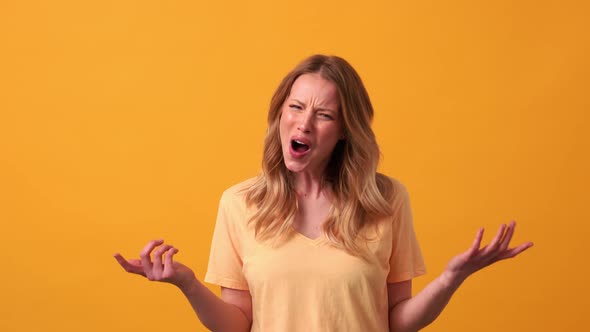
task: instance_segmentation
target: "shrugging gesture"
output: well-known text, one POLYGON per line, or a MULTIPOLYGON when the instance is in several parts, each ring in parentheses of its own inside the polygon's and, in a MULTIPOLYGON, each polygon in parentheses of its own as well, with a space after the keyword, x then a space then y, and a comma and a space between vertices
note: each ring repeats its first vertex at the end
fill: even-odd
POLYGON ((457 289, 471 274, 495 262, 516 256, 533 245, 529 242, 509 248, 516 224, 502 225, 490 244, 481 248, 483 229, 479 230, 470 248, 450 260, 445 270, 413 298, 412 279, 426 272, 412 223, 412 215, 407 191, 400 182, 377 172, 381 153, 371 126, 374 112, 368 93, 359 75, 347 61, 337 56, 313 55, 301 62, 283 78, 272 97, 267 118, 268 128, 264 142, 262 172, 257 177, 228 188, 222 196, 211 246, 209 265, 205 281, 221 286, 221 299, 201 283, 190 268, 174 260, 177 249, 161 240, 150 241, 142 250, 139 259, 127 260, 117 253, 114 257, 127 272, 140 275, 150 280, 174 284, 184 293, 202 323, 212 331, 309 331, 386 331, 417 331, 436 319, 457 289), (366 228, 372 225, 382 229, 366 243, 359 242, 366 228), (387 284, 375 284, 378 280, 387 284))

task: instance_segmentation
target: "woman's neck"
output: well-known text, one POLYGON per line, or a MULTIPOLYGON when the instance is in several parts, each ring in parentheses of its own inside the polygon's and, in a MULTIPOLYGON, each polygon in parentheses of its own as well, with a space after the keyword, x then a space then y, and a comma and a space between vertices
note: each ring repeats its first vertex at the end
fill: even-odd
POLYGON ((293 180, 294 188, 296 192, 299 197, 315 199, 320 198, 324 193, 325 195, 326 185, 323 175, 312 174, 305 172, 299 173, 293 173, 293 180))

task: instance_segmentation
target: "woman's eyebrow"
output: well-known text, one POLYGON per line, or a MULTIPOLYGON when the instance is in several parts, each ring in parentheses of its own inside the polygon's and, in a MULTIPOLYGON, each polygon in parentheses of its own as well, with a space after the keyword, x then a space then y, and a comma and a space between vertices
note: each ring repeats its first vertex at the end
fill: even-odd
POLYGON ((301 101, 295 98, 291 98, 291 100, 300 104, 301 105, 306 106, 304 105, 306 104, 301 101))
MULTIPOLYGON (((321 107, 317 107, 313 110, 318 111, 327 111, 335 113, 337 113, 337 111, 333 109, 320 106, 321 107)), ((290 98, 291 100, 305 107, 306 105, 305 103, 295 98, 290 98)))

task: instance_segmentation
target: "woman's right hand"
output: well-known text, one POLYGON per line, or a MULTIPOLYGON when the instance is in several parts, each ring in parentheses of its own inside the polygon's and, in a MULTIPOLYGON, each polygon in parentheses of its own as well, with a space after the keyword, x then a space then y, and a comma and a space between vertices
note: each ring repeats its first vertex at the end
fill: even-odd
POLYGON ((164 240, 152 240, 143 249, 140 254, 140 259, 133 259, 127 260, 119 253, 114 254, 114 257, 123 268, 127 272, 143 276, 152 281, 157 281, 171 283, 184 290, 191 285, 195 278, 194 272, 189 268, 181 263, 174 261, 173 257, 179 250, 168 244, 164 244, 164 240))

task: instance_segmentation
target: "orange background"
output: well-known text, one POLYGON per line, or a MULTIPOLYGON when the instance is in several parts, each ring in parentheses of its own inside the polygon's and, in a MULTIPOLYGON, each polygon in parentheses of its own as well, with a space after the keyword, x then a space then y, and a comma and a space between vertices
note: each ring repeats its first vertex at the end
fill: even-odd
POLYGON ((178 259, 191 266, 200 278, 204 277, 218 200, 224 188, 258 173, 268 100, 282 77, 301 59, 315 53, 337 54, 349 60, 363 77, 376 109, 375 129, 383 152, 382 171, 403 181, 411 193, 417 232, 430 273, 414 281, 416 291, 438 275, 450 258, 468 247, 478 227, 487 227, 486 243, 500 223, 518 220, 515 242, 534 241, 536 246, 516 259, 498 264, 472 277, 459 290, 439 319, 424 331, 574 331, 588 325, 587 240, 589 233, 589 125, 590 29, 588 3, 581 1, 315 1, 237 1, 233 4, 194 1, 3 1, 0 5, 0 219, 2 226, 0 288, 0 331, 204 331, 182 294, 170 285, 149 282, 123 272, 111 256, 115 251, 134 257, 148 240, 162 237, 181 249, 178 259))

